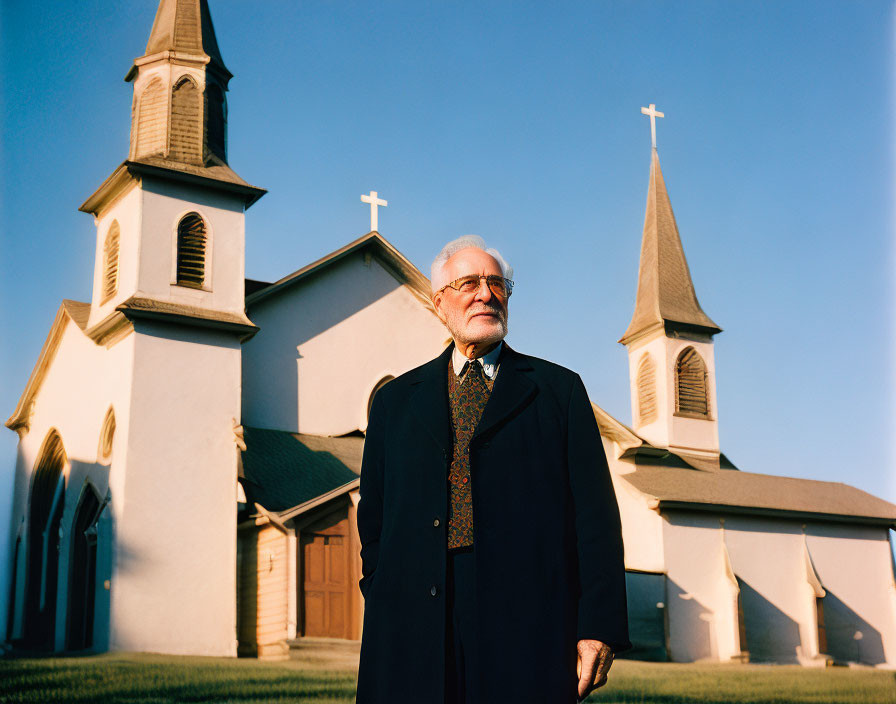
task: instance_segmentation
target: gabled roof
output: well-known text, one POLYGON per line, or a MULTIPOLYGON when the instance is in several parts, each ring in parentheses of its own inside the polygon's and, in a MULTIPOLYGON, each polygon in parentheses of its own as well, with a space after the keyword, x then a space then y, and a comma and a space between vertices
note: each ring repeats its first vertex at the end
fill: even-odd
POLYGON ((882 525, 896 528, 896 506, 859 489, 839 482, 830 482, 727 470, 701 471, 683 467, 644 465, 636 465, 635 471, 621 476, 634 487, 656 500, 659 508, 752 514, 882 525))
POLYGON ((333 438, 291 433, 283 431, 244 426, 242 434, 247 448, 242 453, 242 480, 248 503, 258 503, 269 511, 284 512, 358 481, 364 439, 360 436, 337 437, 333 438))
POLYGON ((661 170, 655 147, 652 152, 652 161, 639 265, 639 273, 635 309, 631 323, 619 342, 626 344, 641 333, 663 328, 668 324, 682 326, 714 335, 722 330, 704 312, 698 302, 661 170))
POLYGON ((246 298, 246 309, 270 296, 275 295, 322 272, 332 265, 353 253, 368 252, 373 256, 394 276, 403 283, 435 314, 431 307, 430 298, 431 289, 429 279, 390 243, 376 231, 372 231, 273 283, 248 294, 246 298))
POLYGON ((6 426, 18 432, 28 429, 33 401, 47 373, 61 342, 66 325, 70 319, 83 332, 86 327, 90 312, 91 304, 68 299, 64 299, 61 303, 44 344, 39 354, 38 359, 13 413, 5 423, 6 426))

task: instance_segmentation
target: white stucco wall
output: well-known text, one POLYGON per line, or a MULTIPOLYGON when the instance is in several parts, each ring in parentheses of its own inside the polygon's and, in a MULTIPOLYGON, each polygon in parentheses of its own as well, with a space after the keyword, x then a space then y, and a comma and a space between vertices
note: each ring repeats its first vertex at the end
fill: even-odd
POLYGON ((116 573, 112 604, 114 649, 232 656, 236 654, 236 495, 237 449, 233 434, 234 419, 240 418, 240 346, 232 336, 179 327, 139 324, 134 335, 134 378, 130 425, 127 438, 128 475, 118 521, 116 573))
POLYGON ((825 592, 826 626, 829 652, 833 655, 854 657, 860 662, 896 668, 896 601, 894 595, 893 559, 886 529, 856 526, 839 526, 835 524, 808 524, 806 528, 806 544, 825 592), (852 612, 852 617, 835 619, 834 609, 839 607, 833 600, 842 602, 843 611, 852 612))
POLYGON ((102 212, 96 220, 97 232, 92 306, 88 327, 104 319, 123 301, 132 295, 242 315, 244 308, 244 217, 242 200, 236 196, 144 176, 139 185, 133 185, 102 212), (196 211, 204 220, 206 227, 206 274, 203 289, 198 289, 176 285, 177 226, 183 216, 196 211), (102 305, 103 257, 106 234, 115 220, 120 226, 119 283, 116 294, 102 305))
POLYGON ((621 478, 635 470, 635 464, 618 459, 619 446, 611 440, 601 437, 608 461, 620 514, 625 555, 625 569, 660 573, 665 572, 665 561, 663 549, 663 521, 660 515, 651 508, 651 499, 621 478))
POLYGON ((138 281, 138 294, 167 301, 241 314, 244 309, 244 217, 242 199, 208 189, 195 188, 181 184, 144 177, 142 183, 141 225, 142 235, 138 281), (195 289, 176 285, 177 226, 182 217, 190 212, 197 212, 206 223, 206 279, 203 289, 195 289))
POLYGON ((808 582, 805 553, 806 545, 824 589, 836 598, 836 603, 826 596, 824 605, 829 651, 837 650, 837 659, 893 668, 896 643, 896 621, 891 594, 892 560, 886 529, 834 523, 801 523, 794 520, 732 515, 725 517, 723 532, 717 515, 668 511, 665 515, 664 536, 668 581, 672 660, 681 661, 704 659, 726 660, 731 605, 725 600, 724 573, 711 569, 724 539, 733 572, 739 580, 747 642, 740 645, 749 652, 751 661, 808 664, 817 653, 817 624, 814 617, 814 596, 808 582), (853 637, 856 630, 862 633, 856 644, 843 642, 846 636, 853 637))
MULTIPOLYGON (((89 480, 102 498, 111 498, 99 527, 94 647, 101 649, 235 656, 235 522, 237 451, 232 430, 240 410, 240 347, 235 337, 171 326, 143 325, 107 349, 96 345, 70 321, 36 398, 30 428, 19 443, 11 533, 13 541, 27 519, 31 478, 42 443, 52 427, 59 432, 68 458, 57 593, 55 648, 65 648, 71 529, 80 494, 89 480), (98 460, 101 428, 110 405, 114 409, 116 425, 111 462, 98 460)), ((24 569, 18 569, 17 581, 24 586, 24 569)))
POLYGON ((720 601, 722 581, 726 579, 718 519, 690 514, 674 515, 671 522, 667 513, 664 517, 663 532, 667 573, 667 603, 670 639, 669 646, 670 659, 679 662, 719 659, 719 632, 716 615, 730 605, 720 601))
POLYGON ((96 229, 96 244, 92 300, 88 328, 94 325, 105 318, 123 301, 134 294, 138 287, 138 258, 141 242, 141 228, 143 193, 136 183, 132 183, 95 221, 96 229), (119 224, 118 286, 116 291, 108 301, 102 304, 104 275, 104 248, 108 232, 114 222, 119 224))
MULTIPOLYGON (((97 584, 97 623, 106 625, 95 630, 95 641, 100 647, 108 643, 109 632, 108 621, 109 595, 104 583, 111 575, 110 554, 101 550, 111 537, 103 532, 114 529, 126 475, 126 440, 129 423, 129 401, 132 379, 130 371, 134 348, 133 337, 125 338, 109 349, 98 347, 81 332, 73 321, 69 321, 53 361, 35 399, 29 430, 19 441, 12 509, 12 540, 26 525, 32 475, 44 440, 54 427, 60 435, 68 460, 65 470, 65 502, 61 525, 64 533, 60 543, 59 583, 56 613, 56 647, 60 649, 65 645, 66 590, 71 542, 70 527, 82 492, 88 480, 103 498, 111 491, 112 500, 106 510, 112 520, 100 524, 97 584), (102 424, 110 406, 114 409, 116 425, 110 466, 97 461, 102 424)), ((18 569, 17 579, 24 586, 24 569, 18 569)), ((21 614, 21 604, 17 602, 17 611, 21 614)))
POLYGON ((243 346, 243 424, 304 433, 334 436, 365 428, 369 397, 379 381, 390 375, 395 377, 439 355, 451 335, 434 314, 373 257, 366 260, 363 252, 357 252, 327 267, 324 271, 249 306, 248 315, 262 330, 243 346))

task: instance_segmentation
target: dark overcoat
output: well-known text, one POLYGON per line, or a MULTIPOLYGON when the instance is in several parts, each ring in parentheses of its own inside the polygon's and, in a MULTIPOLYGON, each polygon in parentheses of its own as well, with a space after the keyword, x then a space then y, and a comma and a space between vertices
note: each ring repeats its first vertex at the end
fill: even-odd
MULTIPOLYGON (((622 543, 618 509, 596 421, 580 376, 558 365, 513 351, 505 343, 495 384, 470 446, 478 634, 481 673, 472 701, 484 704, 523 703, 565 704, 576 701, 576 642, 584 638, 601 640, 617 650, 629 648, 622 543)), ((364 449, 357 520, 361 542, 362 576, 360 585, 365 604, 357 699, 358 704, 443 704, 445 680, 446 583, 448 474, 453 442, 447 387, 448 366, 453 348, 450 344, 442 355, 386 384, 374 397, 364 449)))

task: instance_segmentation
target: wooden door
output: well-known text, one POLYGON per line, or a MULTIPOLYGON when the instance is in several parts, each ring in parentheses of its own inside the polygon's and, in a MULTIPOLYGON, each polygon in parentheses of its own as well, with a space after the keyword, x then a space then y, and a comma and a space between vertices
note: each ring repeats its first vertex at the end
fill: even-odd
POLYGON ((347 518, 330 527, 316 532, 303 531, 301 536, 302 556, 303 632, 304 636, 348 638, 349 614, 349 547, 347 518))

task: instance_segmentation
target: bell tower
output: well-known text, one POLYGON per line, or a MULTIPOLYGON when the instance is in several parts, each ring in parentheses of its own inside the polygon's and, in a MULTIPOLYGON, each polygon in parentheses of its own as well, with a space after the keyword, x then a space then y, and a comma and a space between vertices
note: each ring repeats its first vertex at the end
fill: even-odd
POLYGON ((236 513, 241 411, 241 344, 258 330, 245 314, 245 210, 266 192, 242 180, 227 164, 226 93, 231 75, 222 60, 206 0, 160 0, 145 54, 135 60, 125 79, 134 86, 128 156, 80 208, 93 215, 97 230, 93 296, 84 333, 109 353, 110 385, 121 400, 115 405, 116 426, 126 439, 110 473, 110 503, 115 525, 110 592, 109 648, 183 654, 236 655, 236 513))
POLYGON ((136 59, 124 79, 133 86, 129 156, 80 208, 94 215, 97 231, 93 297, 87 329, 93 338, 104 345, 126 327, 124 318, 134 311, 168 312, 201 320, 225 321, 243 327, 248 335, 254 328, 244 314, 244 211, 266 192, 247 183, 227 165, 226 93, 232 74, 224 66, 206 0, 161 0, 144 54, 136 59))
MULTIPOLYGON (((619 342, 626 346, 629 354, 633 428, 653 445, 687 456, 692 465, 713 469, 719 468, 718 415, 716 395, 713 336, 722 331, 705 313, 698 302, 664 180, 655 143, 655 128, 644 228, 641 247, 635 310, 630 324, 619 342)), ((653 118, 660 115, 652 106, 641 110, 653 118)))
POLYGON ((134 84, 129 158, 134 159, 153 157, 196 166, 226 164, 226 93, 231 74, 223 63, 212 25, 207 0, 161 0, 144 55, 136 59, 125 80, 134 84))

